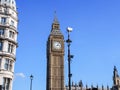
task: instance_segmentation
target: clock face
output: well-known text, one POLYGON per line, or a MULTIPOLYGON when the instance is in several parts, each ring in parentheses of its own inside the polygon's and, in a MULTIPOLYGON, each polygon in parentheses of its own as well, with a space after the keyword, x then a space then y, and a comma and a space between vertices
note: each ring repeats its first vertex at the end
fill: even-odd
POLYGON ((60 48, 61 50, 61 43, 59 41, 55 41, 54 40, 53 45, 54 48, 59 50, 60 48))

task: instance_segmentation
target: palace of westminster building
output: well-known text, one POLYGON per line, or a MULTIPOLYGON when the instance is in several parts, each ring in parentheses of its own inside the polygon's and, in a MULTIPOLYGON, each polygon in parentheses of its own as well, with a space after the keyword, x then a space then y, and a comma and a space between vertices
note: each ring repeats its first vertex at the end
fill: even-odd
MULTIPOLYGON (((18 17, 17 13, 16 4, 15 0, 0 0, 0 90, 12 90, 12 86, 14 74, 14 66, 16 59, 16 49, 18 45, 17 40, 18 30, 17 32, 18 21, 18 17)), ((69 90, 69 87, 64 85, 64 46, 64 37, 60 30, 60 25, 56 17, 54 17, 54 21, 53 21, 50 34, 47 41, 47 65, 46 90, 69 90)), ((81 80, 78 84, 72 84, 71 86, 71 90, 110 90, 120 90, 120 78, 117 71, 116 67, 114 67, 113 74, 113 85, 110 89, 108 85, 105 89, 103 85, 101 88, 97 86, 95 87, 91 86, 90 88, 86 85, 84 88, 81 80)))

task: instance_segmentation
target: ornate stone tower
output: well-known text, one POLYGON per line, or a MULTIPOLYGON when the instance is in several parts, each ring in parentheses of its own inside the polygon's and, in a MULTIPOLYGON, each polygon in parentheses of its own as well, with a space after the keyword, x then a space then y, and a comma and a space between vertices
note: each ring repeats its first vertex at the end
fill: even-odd
POLYGON ((0 90, 12 90, 12 85, 14 74, 14 65, 16 60, 16 56, 17 40, 17 36, 18 32, 17 30, 18 18, 16 8, 16 4, 15 0, 0 0, 0 90))
POLYGON ((47 83, 46 90, 64 90, 64 38, 61 32, 60 31, 60 26, 58 21, 56 17, 55 17, 53 22, 51 32, 48 39, 47 44, 47 83))

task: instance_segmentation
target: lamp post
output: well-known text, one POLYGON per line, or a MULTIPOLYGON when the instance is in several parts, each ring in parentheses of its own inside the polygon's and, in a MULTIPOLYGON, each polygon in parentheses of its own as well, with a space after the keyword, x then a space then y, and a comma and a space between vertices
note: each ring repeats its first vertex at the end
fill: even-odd
POLYGON ((31 80, 30 85, 30 90, 32 90, 32 85, 33 75, 31 73, 30 80, 31 80))
POLYGON ((2 90, 2 85, 0 85, 0 90, 2 90))
POLYGON ((66 41, 68 48, 68 74, 69 82, 68 80, 69 90, 71 90, 71 76, 72 78, 71 69, 71 58, 73 58, 73 55, 70 54, 70 46, 72 41, 70 39, 70 32, 72 32, 72 28, 70 27, 67 28, 68 35, 68 39, 66 41))

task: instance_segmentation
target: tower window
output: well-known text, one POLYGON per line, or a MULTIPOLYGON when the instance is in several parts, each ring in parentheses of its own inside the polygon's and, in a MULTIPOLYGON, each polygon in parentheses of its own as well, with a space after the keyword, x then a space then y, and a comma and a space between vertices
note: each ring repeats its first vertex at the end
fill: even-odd
POLYGON ((0 39, 0 51, 2 51, 3 47, 3 43, 0 39))
POLYGON ((119 80, 117 80, 117 84, 119 85, 119 80))
POLYGON ((14 4, 14 1, 12 1, 12 4, 14 4))
POLYGON ((12 44, 8 44, 8 52, 11 53, 13 52, 13 45, 12 44))
POLYGON ((8 70, 9 68, 9 60, 7 58, 5 61, 5 70, 8 70))
POLYGON ((9 32, 9 36, 10 38, 14 38, 14 32, 10 31, 9 32))
POLYGON ((4 65, 5 69, 5 70, 12 71, 13 61, 9 59, 6 59, 5 62, 5 67, 4 65))
POLYGON ((1 24, 5 25, 4 24, 6 23, 6 19, 7 18, 3 17, 1 19, 1 24))
POLYGON ((11 26, 14 26, 14 22, 15 21, 11 20, 11 26))
POLYGON ((3 87, 4 89, 2 90, 9 90, 10 84, 10 78, 3 78, 3 87))
POLYGON ((0 29, 0 36, 4 35, 4 29, 0 29))
POLYGON ((4 9, 4 13, 7 14, 7 9, 4 9))
POLYGON ((2 61, 0 57, 0 59, 0 70, 1 68, 2 61))

